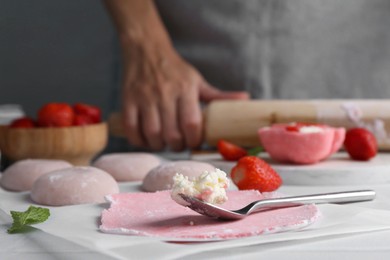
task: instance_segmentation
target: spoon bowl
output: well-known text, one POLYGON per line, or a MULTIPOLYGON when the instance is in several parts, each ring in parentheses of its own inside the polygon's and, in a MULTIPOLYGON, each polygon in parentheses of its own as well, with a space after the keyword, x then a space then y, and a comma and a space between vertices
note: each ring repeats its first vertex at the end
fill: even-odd
POLYGON ((375 191, 369 190, 358 190, 356 191, 352 191, 329 193, 307 195, 278 198, 266 199, 255 201, 240 209, 236 210, 230 210, 205 202, 194 197, 188 196, 184 194, 178 194, 188 203, 186 206, 202 215, 223 220, 238 220, 244 218, 252 213, 269 210, 281 208, 301 206, 307 204, 313 204, 336 203, 340 204, 356 202, 369 201, 374 199, 376 194, 375 191))

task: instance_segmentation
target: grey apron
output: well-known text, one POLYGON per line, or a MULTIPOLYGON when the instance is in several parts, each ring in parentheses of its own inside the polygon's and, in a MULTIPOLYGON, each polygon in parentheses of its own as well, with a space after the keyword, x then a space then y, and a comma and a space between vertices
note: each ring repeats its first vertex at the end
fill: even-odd
POLYGON ((233 90, 249 90, 253 98, 276 98, 295 99, 318 98, 390 98, 390 0, 157 0, 157 6, 178 51, 192 64, 198 69, 209 82, 220 89, 233 90))

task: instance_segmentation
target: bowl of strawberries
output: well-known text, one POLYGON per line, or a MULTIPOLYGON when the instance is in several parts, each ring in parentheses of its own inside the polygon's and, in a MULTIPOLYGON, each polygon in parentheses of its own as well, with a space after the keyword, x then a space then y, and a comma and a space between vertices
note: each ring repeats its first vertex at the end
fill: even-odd
POLYGON ((8 125, 4 125, 0 126, 0 149, 3 155, 11 162, 19 160, 32 158, 37 159, 63 159, 75 165, 89 165, 93 158, 106 147, 108 139, 108 131, 107 124, 102 121, 100 108, 93 105, 82 103, 69 104, 67 103, 53 103, 44 104, 38 111, 36 117, 25 116, 14 120, 8 125))

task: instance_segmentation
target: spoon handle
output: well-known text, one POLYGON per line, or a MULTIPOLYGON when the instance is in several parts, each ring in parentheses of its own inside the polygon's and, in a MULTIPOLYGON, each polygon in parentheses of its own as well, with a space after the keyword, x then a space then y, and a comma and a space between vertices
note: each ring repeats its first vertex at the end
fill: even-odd
POLYGON ((374 190, 355 190, 357 191, 352 191, 329 193, 308 195, 298 196, 279 198, 268 199, 262 200, 252 203, 251 207, 248 213, 252 213, 257 211, 276 208, 290 207, 303 205, 306 204, 313 204, 336 203, 346 203, 366 201, 373 200, 376 194, 374 190))

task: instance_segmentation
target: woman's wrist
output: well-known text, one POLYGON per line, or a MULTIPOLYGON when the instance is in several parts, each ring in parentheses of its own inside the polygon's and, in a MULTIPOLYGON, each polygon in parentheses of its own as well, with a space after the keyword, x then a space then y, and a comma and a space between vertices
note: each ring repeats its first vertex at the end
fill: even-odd
POLYGON ((161 20, 153 0, 105 0, 105 3, 111 15, 116 26, 121 45, 126 48, 131 47, 141 48, 144 46, 157 46, 160 48, 172 48, 172 44, 169 36, 161 20))

